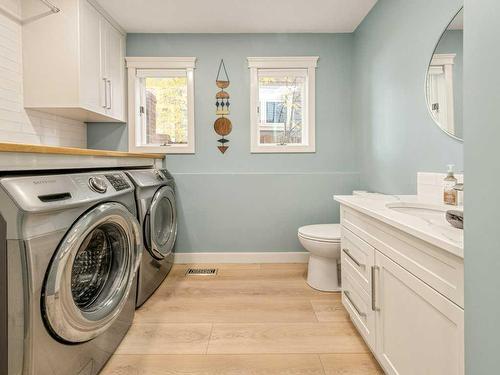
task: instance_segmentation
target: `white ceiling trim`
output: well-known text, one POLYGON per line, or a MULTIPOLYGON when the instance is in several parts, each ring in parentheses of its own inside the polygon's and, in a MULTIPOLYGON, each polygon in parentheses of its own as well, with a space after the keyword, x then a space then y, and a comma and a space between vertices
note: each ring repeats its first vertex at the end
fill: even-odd
POLYGON ((126 32, 120 24, 103 8, 97 0, 87 0, 98 12, 112 24, 114 28, 118 30, 122 35, 126 35, 126 32))

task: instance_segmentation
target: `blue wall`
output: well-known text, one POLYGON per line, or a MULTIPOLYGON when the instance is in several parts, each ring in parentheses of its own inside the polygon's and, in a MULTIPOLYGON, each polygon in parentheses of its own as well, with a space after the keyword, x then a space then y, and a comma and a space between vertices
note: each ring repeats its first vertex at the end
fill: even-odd
MULTIPOLYGON (((180 211, 180 224, 177 251, 184 252, 217 251, 302 251, 296 236, 297 228, 303 224, 339 222, 339 207, 333 200, 333 194, 349 194, 358 187, 359 177, 351 118, 352 34, 185 34, 129 34, 127 38, 127 56, 194 56, 198 57, 195 75, 196 155, 167 155, 167 165, 177 180, 180 211), (247 56, 297 56, 319 56, 316 81, 316 154, 250 154, 249 74, 247 56), (217 136, 212 129, 215 116, 214 96, 217 90, 215 79, 220 58, 224 58, 231 82, 228 92, 231 96, 231 119, 233 123, 229 149, 223 156, 217 149, 217 136)), ((122 149, 126 144, 126 126, 118 125, 111 128, 105 124, 93 124, 88 127, 88 144, 89 148, 122 149)))
MULTIPOLYGON (((126 53, 130 56, 194 56, 198 58, 195 78, 196 155, 168 155, 167 166, 174 174, 179 185, 180 221, 178 251, 293 251, 302 250, 296 238, 296 227, 306 224, 339 221, 338 205, 332 200, 332 194, 346 194, 359 187, 390 193, 415 193, 417 171, 442 171, 446 164, 453 163, 462 169, 462 143, 448 137, 434 123, 427 111, 424 91, 427 66, 437 41, 448 23, 461 6, 461 0, 402 2, 394 0, 380 0, 354 34, 128 34, 126 53), (317 152, 313 154, 250 154, 249 123, 249 75, 246 58, 250 56, 278 56, 283 55, 320 55, 317 72, 317 152), (220 57, 225 59, 231 81, 232 113, 233 129, 229 151, 224 155, 219 153, 213 128, 214 112, 215 78, 220 57)), ((107 149, 126 149, 126 127, 94 124, 88 127, 88 147, 107 149)))
POLYGON ((500 266, 499 211, 498 195, 500 184, 499 150, 500 140, 500 78, 498 66, 500 59, 500 36, 498 18, 500 7, 498 0, 465 0, 465 16, 464 65, 465 69, 464 84, 465 89, 464 104, 465 163, 466 171, 465 216, 465 328, 466 374, 477 375, 485 375, 498 374, 500 370, 499 340, 500 334, 500 300, 499 296, 500 284, 499 270, 500 266))
POLYGON ((449 137, 436 126, 428 113, 425 96, 425 79, 428 64, 438 39, 452 18, 463 4, 463 0, 417 1, 379 0, 373 9, 354 33, 353 67, 353 122, 359 138, 361 178, 363 188, 388 193, 416 193, 416 172, 421 171, 444 171, 447 164, 456 164, 459 170, 463 169, 463 144, 449 137))

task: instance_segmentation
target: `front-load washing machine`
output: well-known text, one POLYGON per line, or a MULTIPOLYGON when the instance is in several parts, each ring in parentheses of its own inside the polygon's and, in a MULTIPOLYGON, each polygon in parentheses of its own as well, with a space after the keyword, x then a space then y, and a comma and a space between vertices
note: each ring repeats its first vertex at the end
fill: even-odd
POLYGON ((137 204, 138 219, 143 230, 144 252, 138 274, 137 307, 141 306, 154 292, 161 284, 171 269, 173 261, 173 248, 177 233, 177 220, 174 179, 166 169, 139 169, 126 172, 135 185, 135 192, 137 204))
POLYGON ((133 185, 122 171, 107 172, 0 177, 0 213, 7 221, 8 339, 8 375, 94 375, 99 372, 119 344, 129 328, 134 317, 136 293, 136 274, 142 254, 142 244, 139 224, 137 220, 133 185))

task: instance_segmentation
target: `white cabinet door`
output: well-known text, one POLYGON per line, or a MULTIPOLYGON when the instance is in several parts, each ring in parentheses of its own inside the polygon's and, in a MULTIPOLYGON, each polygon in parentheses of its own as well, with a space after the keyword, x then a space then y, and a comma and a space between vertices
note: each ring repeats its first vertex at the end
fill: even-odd
POLYGON ((89 109, 106 115, 119 121, 124 121, 124 39, 121 33, 112 26, 105 17, 100 14, 88 1, 81 1, 81 36, 82 40, 81 53, 81 69, 80 76, 82 101, 89 109))
POLYGON ((119 120, 124 120, 124 67, 124 39, 120 32, 113 27, 112 25, 108 24, 107 31, 107 44, 106 49, 107 71, 109 103, 108 112, 110 116, 119 120))
POLYGON ((101 62, 102 58, 101 49, 101 21, 102 17, 93 6, 86 1, 80 1, 80 17, 79 21, 80 37, 80 97, 81 105, 92 111, 105 114, 104 82, 102 78, 102 66, 101 62))
POLYGON ((375 262, 377 269, 375 280, 375 304, 377 309, 376 318, 376 355, 387 374, 410 375, 455 375, 464 373, 464 348, 463 343, 464 313, 462 309, 378 251, 375 256, 375 262))

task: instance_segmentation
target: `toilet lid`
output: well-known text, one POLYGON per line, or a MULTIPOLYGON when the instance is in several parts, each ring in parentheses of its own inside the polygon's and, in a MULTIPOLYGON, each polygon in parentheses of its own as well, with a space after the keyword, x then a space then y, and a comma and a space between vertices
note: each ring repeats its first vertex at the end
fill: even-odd
POLYGON ((298 234, 304 237, 325 241, 340 242, 341 234, 341 228, 340 224, 319 224, 317 225, 311 225, 300 227, 298 231, 298 234))

